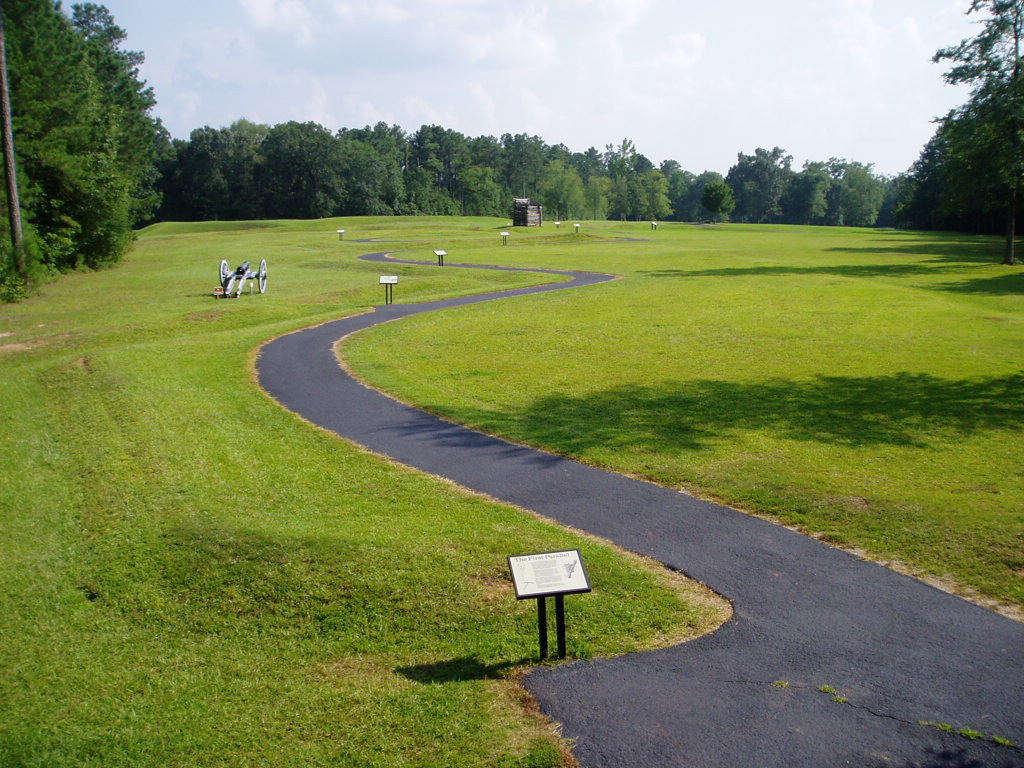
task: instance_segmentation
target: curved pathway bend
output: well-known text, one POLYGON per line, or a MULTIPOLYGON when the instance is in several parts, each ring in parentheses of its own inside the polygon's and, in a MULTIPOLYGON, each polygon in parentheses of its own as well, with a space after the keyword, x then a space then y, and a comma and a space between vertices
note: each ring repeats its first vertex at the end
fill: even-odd
MULTIPOLYGON (((660 561, 710 586, 734 603, 735 617, 714 633, 668 649, 535 669, 524 681, 546 714, 560 723, 582 765, 597 768, 856 766, 860 768, 1024 768, 1024 750, 949 733, 921 723, 947 724, 1024 744, 1024 625, 778 525, 674 491, 483 435, 410 408, 351 379, 338 364, 332 346, 344 335, 400 317, 493 299, 591 285, 611 276, 551 271, 572 276, 574 281, 421 304, 392 305, 278 338, 264 346, 257 365, 261 386, 285 407, 378 453, 592 533, 660 561), (818 690, 832 685, 846 702, 818 690)), ((385 253, 363 257, 384 261, 385 253)))

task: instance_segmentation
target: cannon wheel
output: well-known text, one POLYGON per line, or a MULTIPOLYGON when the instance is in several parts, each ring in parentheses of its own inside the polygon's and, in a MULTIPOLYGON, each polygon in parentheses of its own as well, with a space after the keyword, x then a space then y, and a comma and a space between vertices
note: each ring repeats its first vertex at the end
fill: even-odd
POLYGON ((268 271, 266 259, 262 259, 260 265, 258 277, 259 290, 261 294, 265 293, 267 282, 268 271))
POLYGON ((227 260, 222 260, 220 264, 220 280, 222 288, 227 289, 228 281, 231 274, 230 266, 227 260))

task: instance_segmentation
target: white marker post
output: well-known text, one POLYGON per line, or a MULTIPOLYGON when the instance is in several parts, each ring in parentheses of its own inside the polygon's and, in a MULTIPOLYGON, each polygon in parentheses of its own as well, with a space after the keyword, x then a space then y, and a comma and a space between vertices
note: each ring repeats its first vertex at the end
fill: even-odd
POLYGON ((393 293, 394 285, 399 282, 399 277, 396 275, 380 275, 379 283, 385 286, 385 294, 386 304, 390 304, 393 303, 393 293))
POLYGON ((548 657, 547 616, 546 598, 554 595, 556 606, 556 627, 559 658, 566 658, 566 642, 564 596, 592 591, 591 583, 579 549, 572 550, 529 554, 508 557, 509 566, 518 599, 536 598, 538 602, 538 613, 540 656, 542 660, 548 657))
POLYGON ((434 254, 438 257, 438 266, 444 266, 444 258, 448 253, 444 250, 434 250, 434 254))
POLYGON ((338 228, 337 233, 339 236, 339 240, 343 240, 344 238, 345 229, 339 229, 338 228))
POLYGON ((576 223, 573 225, 575 229, 575 233, 578 234, 580 230, 580 224, 578 223, 576 223))

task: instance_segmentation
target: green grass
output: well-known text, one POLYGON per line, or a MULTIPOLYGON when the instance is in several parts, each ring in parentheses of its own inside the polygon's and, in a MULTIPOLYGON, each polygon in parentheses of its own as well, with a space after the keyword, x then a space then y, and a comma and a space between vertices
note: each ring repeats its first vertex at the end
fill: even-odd
MULTIPOLYGON (((343 351, 360 375, 407 401, 490 432, 765 514, 924 576, 953 580, 960 590, 1018 608, 1024 605, 1024 441, 1024 269, 1001 266, 999 239, 930 233, 770 226, 700 227, 664 224, 654 233, 647 224, 585 223, 582 234, 514 231, 513 245, 500 250, 501 263, 609 271, 626 279, 588 289, 470 307, 378 328, 353 339, 343 351), (404 349, 400 362, 390 351, 404 349)), ((475 259, 490 262, 494 254, 480 252, 475 259)))
MULTIPOLYGON (((0 456, 0 657, 0 764, 15 766, 541 766, 561 763, 563 755, 552 729, 531 712, 514 680, 536 653, 535 607, 515 600, 504 561, 507 554, 581 546, 596 590, 568 601, 571 656, 581 657, 625 652, 705 632, 724 617, 697 590, 611 548, 375 457, 296 418, 271 401, 254 383, 254 350, 277 334, 381 304, 380 266, 356 261, 355 254, 394 246, 353 242, 360 236, 397 240, 408 255, 430 259, 432 248, 447 248, 456 262, 464 248, 499 261, 497 220, 361 219, 348 221, 166 224, 146 229, 122 266, 106 272, 68 275, 21 304, 0 306, 0 456), (217 301, 210 296, 220 262, 266 257, 271 271, 267 295, 217 301)), ((385 270, 403 275, 395 300, 411 301, 522 285, 548 277, 396 265, 385 270)))

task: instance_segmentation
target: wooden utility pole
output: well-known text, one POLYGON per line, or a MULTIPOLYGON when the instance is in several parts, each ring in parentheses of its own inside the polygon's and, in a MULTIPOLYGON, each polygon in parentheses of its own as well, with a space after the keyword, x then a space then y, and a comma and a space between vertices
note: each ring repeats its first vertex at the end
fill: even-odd
POLYGON ((7 197, 15 270, 20 277, 28 279, 24 248, 24 239, 17 179, 7 67, 3 13, 3 4, 0 0, 0 121, 2 121, 2 136, 7 188, 7 197))

